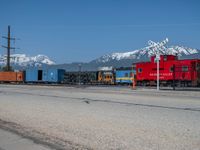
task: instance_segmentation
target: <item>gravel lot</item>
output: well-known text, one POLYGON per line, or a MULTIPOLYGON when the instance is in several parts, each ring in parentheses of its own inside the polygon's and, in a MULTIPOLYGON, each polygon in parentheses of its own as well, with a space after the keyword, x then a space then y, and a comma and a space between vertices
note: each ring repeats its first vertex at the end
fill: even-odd
POLYGON ((53 149, 98 149, 102 150, 109 149, 152 150, 200 150, 200 92, 182 91, 162 91, 158 92, 152 89, 144 89, 132 90, 128 88, 112 87, 68 87, 46 86, 9 85, 8 85, 0 85, 0 128, 6 130, 13 132, 30 139, 38 143, 46 145, 53 149))

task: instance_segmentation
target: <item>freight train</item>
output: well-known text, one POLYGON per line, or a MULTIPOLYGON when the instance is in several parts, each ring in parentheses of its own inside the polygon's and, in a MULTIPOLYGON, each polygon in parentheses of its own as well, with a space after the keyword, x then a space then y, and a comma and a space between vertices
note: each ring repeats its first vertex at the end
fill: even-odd
POLYGON ((91 71, 86 71, 80 72, 82 71, 73 72, 69 72, 62 69, 47 69, 29 68, 22 72, 0 72, 0 81, 3 82, 31 83, 34 84, 50 83, 71 84, 92 84, 105 85, 126 84, 131 84, 135 73, 130 67, 128 68, 123 68, 107 70, 91 71), (19 78, 19 74, 21 75, 19 78))
MULTIPOLYGON (((97 84, 114 85, 129 84, 136 83, 136 85, 145 86, 152 86, 156 85, 157 77, 157 68, 155 58, 155 56, 151 56, 150 62, 141 62, 133 64, 131 67, 116 68, 109 70, 89 71, 85 71, 69 72, 62 69, 38 69, 34 68, 28 69, 22 72, 0 72, 0 82, 6 82, 29 83, 42 83, 77 84, 97 84)), ((159 75, 160 84, 164 86, 200 86, 200 59, 196 59, 178 60, 178 56, 168 55, 162 55, 160 58, 160 65, 159 69, 160 77, 159 75)))

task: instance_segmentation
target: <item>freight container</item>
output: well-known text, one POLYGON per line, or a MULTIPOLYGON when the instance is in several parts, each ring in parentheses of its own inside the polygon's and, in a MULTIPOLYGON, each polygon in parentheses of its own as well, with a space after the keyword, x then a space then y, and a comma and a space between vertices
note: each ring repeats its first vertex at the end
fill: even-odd
POLYGON ((25 81, 26 82, 38 82, 42 81, 42 70, 38 70, 37 68, 29 68, 31 69, 26 69, 25 74, 25 78, 26 76, 25 81))
POLYGON ((23 82, 24 78, 23 77, 23 72, 0 72, 0 82, 23 82))
POLYGON ((61 69, 46 69, 44 70, 43 71, 43 80, 44 82, 53 83, 59 83, 63 82, 64 78, 64 76, 65 70, 61 69))
POLYGON ((64 77, 65 70, 61 69, 44 69, 30 68, 32 69, 27 69, 26 72, 26 82, 32 82, 35 83, 33 82, 43 83, 41 82, 48 83, 61 83, 63 81, 64 77))
POLYGON ((98 81, 98 72, 96 71, 86 71, 84 72, 65 72, 64 77, 64 83, 69 84, 96 84, 98 81))

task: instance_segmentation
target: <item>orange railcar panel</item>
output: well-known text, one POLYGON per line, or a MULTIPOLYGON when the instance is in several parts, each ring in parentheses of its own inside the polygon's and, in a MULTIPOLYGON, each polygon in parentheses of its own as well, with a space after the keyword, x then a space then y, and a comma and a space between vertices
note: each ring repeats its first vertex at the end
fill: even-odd
POLYGON ((23 82, 24 80, 24 76, 23 72, 17 72, 17 81, 19 82, 23 82))
POLYGON ((23 80, 23 72, 0 72, 0 82, 22 82, 23 80))

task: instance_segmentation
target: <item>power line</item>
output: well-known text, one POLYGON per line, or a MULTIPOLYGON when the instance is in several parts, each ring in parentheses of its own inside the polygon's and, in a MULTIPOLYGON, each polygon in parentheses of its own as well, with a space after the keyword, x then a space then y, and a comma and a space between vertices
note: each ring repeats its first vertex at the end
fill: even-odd
POLYGON ((2 44, 2 47, 7 49, 7 62, 5 70, 6 68, 6 71, 11 71, 10 60, 10 50, 12 49, 16 49, 13 47, 11 47, 10 41, 12 40, 16 40, 16 38, 12 38, 10 35, 10 26, 8 26, 8 30, 7 37, 6 36, 2 36, 2 38, 7 39, 7 46, 3 46, 2 44))

